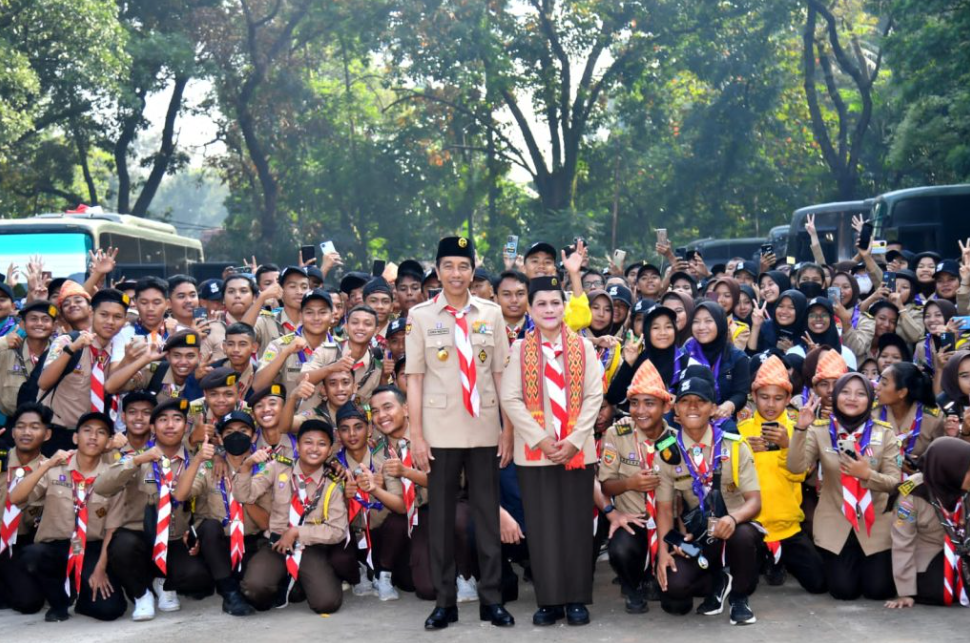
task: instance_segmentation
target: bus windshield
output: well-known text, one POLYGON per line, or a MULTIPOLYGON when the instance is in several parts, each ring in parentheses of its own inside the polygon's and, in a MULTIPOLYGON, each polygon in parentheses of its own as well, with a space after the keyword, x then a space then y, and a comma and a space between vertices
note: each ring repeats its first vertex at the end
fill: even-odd
POLYGON ((20 268, 26 274, 27 265, 31 257, 39 255, 44 259, 44 269, 55 275, 65 276, 73 274, 86 272, 88 260, 88 252, 94 248, 90 235, 80 231, 64 232, 31 232, 8 229, 0 231, 0 257, 20 268))

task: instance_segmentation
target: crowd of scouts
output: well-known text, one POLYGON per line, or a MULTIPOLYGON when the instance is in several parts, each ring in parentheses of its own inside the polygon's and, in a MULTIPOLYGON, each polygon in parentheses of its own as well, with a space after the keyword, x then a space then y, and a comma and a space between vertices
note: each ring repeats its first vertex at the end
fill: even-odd
POLYGON ((663 262, 593 269, 582 239, 564 251, 536 242, 496 275, 477 265, 473 242, 463 236, 441 239, 433 262, 404 261, 377 275, 343 270, 338 254, 295 266, 260 265, 200 283, 185 275, 109 284, 115 251, 96 251, 84 279, 44 278, 42 257, 30 261, 21 298, 9 282, 0 284, 0 585, 0 606, 56 622, 75 616, 143 621, 218 592, 224 612, 240 617, 302 601, 315 613, 336 613, 347 594, 388 602, 409 591, 435 604, 424 628, 437 631, 458 620, 457 603, 478 602, 480 620, 505 628, 515 623, 505 604, 518 599, 519 573, 535 587, 534 625, 588 624, 596 560, 607 556, 627 612, 643 615, 653 601, 670 614, 729 615, 732 625, 756 622, 750 599, 759 584, 799 583, 809 593, 883 601, 889 609, 923 604, 968 606, 967 497, 970 486, 970 351, 962 349, 970 300, 970 241, 956 260, 891 244, 884 255, 864 246, 852 263, 826 265, 809 220, 817 261, 791 266, 770 254, 708 267, 698 255, 686 261, 661 238, 656 249, 663 262))

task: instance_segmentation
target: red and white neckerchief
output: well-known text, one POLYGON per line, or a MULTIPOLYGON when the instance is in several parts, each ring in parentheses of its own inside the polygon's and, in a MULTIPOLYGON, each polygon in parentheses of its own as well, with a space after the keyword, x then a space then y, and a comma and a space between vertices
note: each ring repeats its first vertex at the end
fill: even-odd
POLYGON ((87 505, 88 495, 95 481, 95 477, 85 478, 81 472, 74 469, 71 473, 75 521, 74 529, 70 541, 65 583, 65 591, 70 597, 72 573, 74 578, 75 592, 80 593, 85 552, 87 541, 87 528, 88 510, 87 505))
POLYGON ((707 446, 702 443, 696 443, 691 449, 691 458, 699 475, 706 478, 708 471, 708 465, 703 453, 703 449, 707 446))
POLYGON ((543 360, 543 375, 546 391, 553 417, 553 424, 557 440, 561 440, 564 427, 568 426, 568 418, 566 398, 565 378, 562 365, 559 359, 563 352, 561 344, 554 345, 544 340, 542 344, 543 360))
MULTIPOLYGON (((644 492, 645 510, 647 518, 646 530, 649 550, 649 556, 645 566, 655 565, 658 559, 659 547, 659 540, 656 522, 657 509, 656 504, 656 490, 644 492)), ((656 455, 654 442, 650 440, 644 440, 643 444, 637 443, 640 457, 641 468, 647 471, 654 471, 654 463, 656 455)))
POLYGON ((522 325, 512 325, 506 324, 506 332, 510 347, 515 341, 518 337, 522 329, 522 325))
MULTIPOLYGON (((958 554, 950 535, 951 529, 947 529, 944 544, 944 605, 951 606, 956 598, 963 607, 970 607, 970 601, 967 594, 961 571, 964 563, 958 554)), ((962 515, 962 501, 959 501, 952 512, 948 512, 940 506, 940 511, 951 528, 953 533, 960 534, 965 527, 958 524, 962 515)))
MULTIPOLYGON (((294 473, 291 486, 293 491, 290 504, 288 524, 290 528, 302 526, 304 515, 308 507, 308 483, 313 481, 309 475, 299 474, 294 473), (295 480, 299 476, 299 485, 295 480)), ((293 581, 297 581, 302 555, 302 547, 297 541, 286 556, 286 568, 293 581)))
POLYGON ((174 476, 171 466, 171 462, 167 458, 163 458, 159 468, 160 473, 156 530, 156 534, 152 556, 155 563, 163 575, 167 575, 167 559, 169 535, 172 511, 171 488, 173 484, 174 476))
POLYGON ((480 397, 477 387, 477 371, 474 361, 470 332, 467 316, 471 308, 470 304, 459 310, 447 304, 443 309, 455 318, 455 347, 458 356, 462 387, 463 403, 467 411, 471 416, 476 418, 480 416, 480 397))
POLYGON ((21 510, 18 506, 11 503, 10 496, 15 487, 31 472, 31 467, 26 466, 8 470, 8 490, 4 505, 4 511, 2 521, 0 525, 0 553, 9 548, 9 557, 13 555, 13 546, 17 541, 17 537, 21 516, 21 510))
POLYGON ((244 515, 242 503, 238 501, 232 493, 231 481, 225 476, 222 481, 224 488, 224 498, 228 499, 227 516, 229 523, 231 567, 241 572, 243 559, 245 552, 244 529, 244 515))
MULTIPOLYGON (((418 513, 416 505, 416 490, 414 482, 405 475, 401 475, 401 480, 404 492, 403 495, 405 504, 408 528, 408 534, 410 538, 413 529, 418 523, 418 513)), ((404 467, 409 469, 413 468, 413 459, 406 440, 402 439, 399 442, 400 458, 404 467)))
MULTIPOLYGON (((370 510, 371 506, 369 493, 359 488, 359 485, 356 495, 348 501, 348 518, 347 541, 349 542, 353 524, 357 516, 361 514, 364 525, 362 536, 357 542, 358 549, 367 551, 366 564, 372 569, 374 569, 372 553, 373 551, 370 529, 370 510)), ((355 478, 360 472, 359 468, 354 472, 355 478)))
MULTIPOLYGON (((846 518, 856 531, 860 531, 859 517, 863 517, 867 536, 871 536, 871 531, 875 521, 875 514, 870 490, 863 488, 862 481, 855 477, 844 473, 840 475, 843 494, 843 512, 846 518)), ((861 437, 853 442, 857 457, 862 458, 868 450, 872 432, 872 420, 869 421, 853 435, 857 434, 861 437)), ((830 433, 834 436, 837 425, 834 417, 830 419, 830 433)), ((850 436, 847 432, 838 427, 838 438, 844 440, 850 436)), ((837 440, 833 439, 833 443, 837 444, 837 440)))
POLYGON ((773 557, 774 564, 779 564, 781 560, 782 546, 780 541, 767 541, 766 539, 765 543, 768 549, 771 553, 773 557))
POLYGON ((108 353, 106 350, 100 349, 92 345, 90 347, 92 358, 90 384, 90 389, 91 411, 104 413, 105 408, 105 393, 104 389, 105 375, 105 363, 108 353))

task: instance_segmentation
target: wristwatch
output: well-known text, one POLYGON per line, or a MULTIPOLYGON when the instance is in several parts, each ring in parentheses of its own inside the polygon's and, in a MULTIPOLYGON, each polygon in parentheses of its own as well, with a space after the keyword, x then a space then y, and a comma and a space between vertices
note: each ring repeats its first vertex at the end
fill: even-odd
POLYGON ((71 348, 69 344, 63 348, 63 353, 68 354, 66 355, 72 356, 75 354, 74 350, 71 348))
POLYGON ((615 510, 615 506, 611 503, 609 503, 603 508, 602 512, 604 516, 609 514, 615 510))

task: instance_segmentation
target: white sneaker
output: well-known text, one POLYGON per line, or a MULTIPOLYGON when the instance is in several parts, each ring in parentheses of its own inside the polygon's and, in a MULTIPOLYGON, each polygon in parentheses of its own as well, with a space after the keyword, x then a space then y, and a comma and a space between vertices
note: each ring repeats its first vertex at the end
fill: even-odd
POLYGON ((392 577, 391 572, 383 571, 378 574, 376 582, 374 584, 376 588, 379 600, 384 601, 398 600, 400 597, 397 591, 392 584, 392 577))
POLYGON ((359 583, 353 586, 353 595, 361 597, 377 595, 376 589, 373 581, 369 580, 364 576, 359 583))
POLYGON ((155 615, 155 604, 154 597, 150 590, 148 590, 140 597, 135 599, 135 603, 132 615, 132 620, 137 622, 142 621, 146 621, 154 619, 155 615))
POLYGON ((158 609, 163 612, 174 612, 180 610, 180 602, 175 591, 167 591, 163 589, 164 582, 164 578, 155 578, 153 582, 153 586, 158 597, 158 609))
POLYGON ((460 574, 457 578, 457 602, 459 603, 474 602, 479 600, 476 581, 474 577, 465 580, 460 574))

